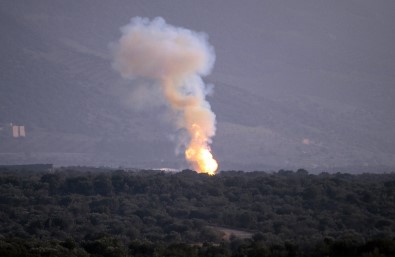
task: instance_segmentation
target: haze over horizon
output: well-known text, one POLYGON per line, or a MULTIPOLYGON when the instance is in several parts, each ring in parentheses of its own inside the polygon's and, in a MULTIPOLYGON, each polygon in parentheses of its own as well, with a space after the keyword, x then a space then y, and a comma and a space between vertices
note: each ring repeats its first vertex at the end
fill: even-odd
POLYGON ((165 110, 153 104, 148 108, 142 108, 146 103, 136 96, 136 89, 140 94, 153 93, 139 87, 146 81, 137 80, 132 83, 121 78, 111 66, 112 59, 109 45, 121 36, 120 28, 137 16, 150 18, 163 17, 169 24, 208 34, 208 42, 215 48, 216 62, 211 74, 203 82, 213 85, 213 94, 207 97, 217 118, 217 128, 212 147, 221 169, 261 170, 282 168, 331 169, 338 167, 395 167, 395 30, 395 2, 362 0, 334 1, 192 1, 99 1, 88 0, 75 2, 40 0, 36 1, 4 1, 0 3, 0 27, 3 35, 0 44, 1 63, 0 68, 0 164, 16 164, 36 162, 47 162, 59 165, 96 165, 153 168, 166 167, 183 169, 189 167, 181 155, 175 155, 174 148, 177 139, 170 124, 164 121, 165 110), (26 127, 26 137, 13 138, 11 124, 26 127))

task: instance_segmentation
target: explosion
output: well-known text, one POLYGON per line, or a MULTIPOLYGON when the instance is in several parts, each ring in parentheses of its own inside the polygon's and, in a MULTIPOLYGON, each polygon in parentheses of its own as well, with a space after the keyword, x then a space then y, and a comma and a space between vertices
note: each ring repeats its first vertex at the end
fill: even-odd
POLYGON ((211 175, 215 175, 215 171, 217 170, 218 166, 217 162, 213 157, 208 146, 206 137, 202 133, 200 127, 196 124, 192 124, 191 128, 191 132, 192 138, 185 152, 186 159, 190 161, 198 172, 202 172, 211 175))
POLYGON ((209 74, 215 61, 214 48, 208 44, 206 35, 202 33, 197 33, 189 30, 168 25, 162 18, 156 18, 151 21, 149 19, 137 17, 132 19, 130 23, 121 29, 122 35, 119 41, 113 45, 114 57, 113 67, 120 72, 123 77, 131 79, 140 78, 155 79, 160 86, 163 96, 172 112, 174 124, 177 130, 185 130, 189 136, 187 140, 181 140, 180 144, 185 147, 185 158, 197 172, 214 175, 218 167, 217 163, 212 154, 209 146, 211 139, 215 134, 215 115, 212 111, 210 105, 205 98, 208 90, 201 77, 209 74))

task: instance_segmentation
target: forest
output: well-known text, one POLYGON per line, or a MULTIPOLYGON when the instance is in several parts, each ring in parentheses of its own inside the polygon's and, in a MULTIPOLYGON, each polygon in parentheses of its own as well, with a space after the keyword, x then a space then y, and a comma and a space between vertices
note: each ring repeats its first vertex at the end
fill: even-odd
POLYGON ((176 173, 168 173, 156 170, 143 170, 135 171, 82 167, 33 170, 2 166, 0 170, 0 256, 185 256, 230 256, 234 257, 249 256, 395 256, 395 173, 350 175, 346 173, 330 173, 310 174, 305 170, 269 172, 222 171, 214 177, 186 170, 176 173))

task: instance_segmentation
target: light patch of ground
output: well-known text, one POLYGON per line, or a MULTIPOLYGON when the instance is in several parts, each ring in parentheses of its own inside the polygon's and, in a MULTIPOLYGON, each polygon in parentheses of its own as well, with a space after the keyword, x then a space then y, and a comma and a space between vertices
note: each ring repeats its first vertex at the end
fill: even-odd
POLYGON ((247 239, 252 238, 253 234, 253 233, 245 231, 240 230, 232 229, 216 226, 207 226, 212 229, 220 232, 223 234, 222 239, 228 241, 232 235, 238 238, 243 239, 247 239))

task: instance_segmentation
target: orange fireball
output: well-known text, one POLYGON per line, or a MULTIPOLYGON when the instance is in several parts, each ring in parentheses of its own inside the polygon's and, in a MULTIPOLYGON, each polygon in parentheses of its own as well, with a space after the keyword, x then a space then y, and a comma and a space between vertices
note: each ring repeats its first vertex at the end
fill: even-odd
POLYGON ((206 136, 202 132, 199 126, 194 123, 191 128, 193 131, 192 135, 193 137, 188 147, 185 152, 186 159, 192 163, 196 171, 200 173, 206 173, 210 175, 215 175, 215 173, 218 168, 218 163, 214 158, 211 152, 207 142, 208 140, 206 136))

